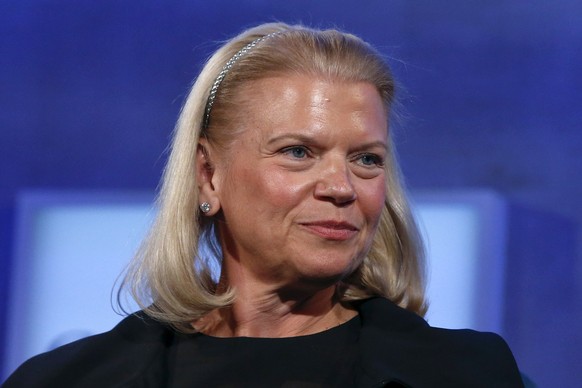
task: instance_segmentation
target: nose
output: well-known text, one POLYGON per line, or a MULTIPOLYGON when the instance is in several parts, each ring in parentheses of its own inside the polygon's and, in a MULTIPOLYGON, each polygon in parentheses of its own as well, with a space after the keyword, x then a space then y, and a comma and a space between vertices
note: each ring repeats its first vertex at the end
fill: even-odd
POLYGON ((330 161, 324 165, 320 172, 319 178, 315 187, 315 197, 319 199, 332 202, 338 205, 345 205, 353 202, 356 198, 356 192, 351 179, 351 173, 347 165, 348 161, 342 160, 330 161))

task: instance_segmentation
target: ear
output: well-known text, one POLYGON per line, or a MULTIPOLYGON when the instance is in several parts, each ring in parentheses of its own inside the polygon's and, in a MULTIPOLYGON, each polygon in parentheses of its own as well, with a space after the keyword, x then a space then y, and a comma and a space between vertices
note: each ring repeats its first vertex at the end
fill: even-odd
POLYGON ((211 155, 211 147, 206 139, 200 139, 197 149, 196 162, 196 170, 199 194, 199 205, 205 202, 210 203, 210 211, 201 214, 208 216, 213 216, 220 210, 220 201, 217 188, 215 186, 214 182, 217 178, 215 174, 215 166, 212 162, 211 155))

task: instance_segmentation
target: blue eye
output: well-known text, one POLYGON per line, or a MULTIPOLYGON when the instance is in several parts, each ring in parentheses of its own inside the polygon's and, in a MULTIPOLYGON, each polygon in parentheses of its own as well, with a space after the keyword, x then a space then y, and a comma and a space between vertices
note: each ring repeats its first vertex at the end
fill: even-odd
POLYGON ((377 155, 373 154, 361 154, 358 159, 358 163, 364 166, 383 166, 383 162, 382 158, 377 155))
POLYGON ((284 150, 284 153, 286 153, 290 155, 295 158, 300 159, 305 158, 307 155, 307 150, 303 147, 298 146, 294 146, 288 148, 284 150))

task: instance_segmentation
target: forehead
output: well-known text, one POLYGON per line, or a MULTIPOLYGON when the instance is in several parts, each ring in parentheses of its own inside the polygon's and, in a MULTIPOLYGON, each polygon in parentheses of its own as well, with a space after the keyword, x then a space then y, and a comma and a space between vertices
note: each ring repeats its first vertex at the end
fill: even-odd
POLYGON ((350 120, 368 121, 367 125, 377 125, 387 122, 387 110, 375 86, 366 82, 353 82, 337 81, 305 76, 275 76, 249 82, 240 90, 241 110, 240 119, 252 126, 268 124, 288 126, 293 125, 300 126, 308 123, 313 126, 314 122, 333 121, 339 117, 350 120))

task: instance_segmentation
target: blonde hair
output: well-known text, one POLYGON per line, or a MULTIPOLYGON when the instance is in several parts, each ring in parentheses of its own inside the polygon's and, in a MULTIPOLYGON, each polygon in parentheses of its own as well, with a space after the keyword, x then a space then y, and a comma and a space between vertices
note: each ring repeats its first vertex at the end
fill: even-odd
MULTIPOLYGON (((389 112, 394 100, 394 82, 388 66, 379 53, 358 37, 334 30, 314 30, 303 27, 274 23, 259 26, 246 31, 224 44, 207 62, 188 95, 176 126, 170 155, 163 177, 158 202, 159 212, 153 226, 127 271, 121 287, 127 289, 146 313, 183 331, 193 331, 189 323, 214 309, 232 304, 235 296, 233 291, 217 292, 217 284, 211 269, 220 266, 221 252, 212 220, 200 215, 196 172, 196 154, 201 135, 219 147, 227 147, 236 135, 228 126, 240 111, 241 87, 250 81, 277 75, 303 75, 339 82, 366 82, 375 86, 389 112), (218 87, 209 117, 204 117, 210 91, 225 64, 244 47, 266 35, 234 63, 218 87), (208 249, 200 250, 200 242, 205 242, 208 249)), ((387 198, 371 250, 357 270, 344 280, 338 290, 341 301, 354 301, 376 296, 386 297, 402 307, 422 315, 427 311, 424 296, 424 256, 421 242, 403 190, 391 140, 389 140, 388 159, 386 163, 387 198)))

